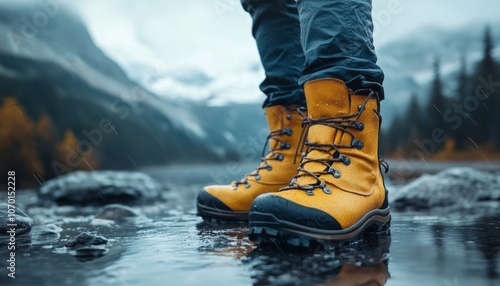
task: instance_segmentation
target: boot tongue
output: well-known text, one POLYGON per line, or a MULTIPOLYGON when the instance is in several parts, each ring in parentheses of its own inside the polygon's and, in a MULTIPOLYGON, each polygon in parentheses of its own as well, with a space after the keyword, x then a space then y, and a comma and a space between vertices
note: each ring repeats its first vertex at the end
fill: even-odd
MULTIPOLYGON (((342 81, 335 79, 323 79, 307 82, 304 86, 305 95, 308 105, 308 116, 313 119, 316 119, 346 115, 350 114, 350 98, 349 93, 345 85, 342 81)), ((331 127, 318 124, 309 127, 307 139, 311 143, 334 144, 348 144, 348 136, 343 136, 343 132, 331 127)), ((327 167, 323 164, 314 162, 304 163, 304 168, 312 172, 318 172, 322 171, 327 167)), ((332 156, 322 152, 314 150, 307 155, 308 158, 331 158, 332 156)), ((317 183, 315 179, 309 176, 299 178, 297 182, 302 185, 314 184, 317 183)))
MULTIPOLYGON (((329 117, 347 115, 350 111, 350 97, 346 87, 342 81, 335 79, 321 79, 307 82, 304 87, 306 99, 308 103, 308 116, 313 119, 317 119, 329 117)), ((314 125, 309 128, 308 137, 308 141, 312 142, 330 144, 339 144, 342 136, 336 133, 342 133, 334 128, 326 127, 322 125, 314 125)))
MULTIPOLYGON (((271 132, 283 128, 283 124, 284 108, 283 106, 277 105, 278 106, 274 106, 265 108, 266 115, 269 128, 271 132)), ((278 141, 276 140, 270 140, 269 144, 270 150, 275 149, 278 147, 278 141)))

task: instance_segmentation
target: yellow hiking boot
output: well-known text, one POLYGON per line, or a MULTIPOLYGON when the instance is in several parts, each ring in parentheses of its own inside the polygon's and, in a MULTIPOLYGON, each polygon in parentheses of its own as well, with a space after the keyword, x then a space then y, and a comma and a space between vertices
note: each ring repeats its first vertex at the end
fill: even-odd
POLYGON ((334 79, 321 79, 308 82, 304 85, 309 117, 304 120, 304 131, 307 137, 306 150, 303 154, 298 171, 288 186, 275 193, 261 196, 253 202, 249 217, 249 233, 251 239, 264 241, 268 238, 278 238, 289 244, 308 247, 311 242, 340 241, 356 240, 366 231, 371 232, 389 233, 390 214, 386 191, 380 168, 378 153, 378 139, 381 120, 379 112, 380 108, 377 95, 369 91, 364 95, 352 94, 342 81, 334 79))
POLYGON ((296 173, 300 158, 296 158, 297 154, 296 150, 298 145, 302 129, 302 120, 304 119, 306 110, 303 108, 294 107, 286 108, 282 106, 272 106, 265 109, 270 132, 267 143, 269 146, 270 151, 266 156, 262 158, 260 166, 254 171, 238 182, 233 182, 229 185, 217 185, 207 186, 198 193, 197 202, 198 215, 207 218, 211 218, 227 220, 247 220, 251 204, 256 197, 262 194, 279 191, 277 190, 288 185, 291 179, 296 173))

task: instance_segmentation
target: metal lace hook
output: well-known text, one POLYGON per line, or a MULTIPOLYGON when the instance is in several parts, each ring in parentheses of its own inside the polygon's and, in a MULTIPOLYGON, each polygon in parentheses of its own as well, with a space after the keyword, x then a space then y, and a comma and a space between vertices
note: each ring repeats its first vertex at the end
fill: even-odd
POLYGON ((387 161, 384 160, 386 159, 380 159, 379 162, 382 167, 384 167, 385 170, 384 173, 388 173, 389 171, 389 165, 387 161))

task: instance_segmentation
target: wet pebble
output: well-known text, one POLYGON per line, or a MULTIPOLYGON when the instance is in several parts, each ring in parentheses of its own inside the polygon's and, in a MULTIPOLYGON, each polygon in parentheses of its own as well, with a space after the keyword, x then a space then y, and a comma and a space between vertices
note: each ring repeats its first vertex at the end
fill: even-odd
POLYGON ((71 248, 81 248, 90 246, 101 245, 107 244, 108 240, 108 239, 100 235, 87 232, 84 232, 70 239, 66 242, 65 246, 71 248))
POLYGON ((69 251, 69 255, 70 254, 76 257, 81 261, 89 261, 102 256, 106 255, 109 251, 107 248, 100 246, 91 246, 89 247, 84 247, 69 251))
POLYGON ((0 237, 5 236, 10 236, 9 230, 14 227, 16 235, 21 235, 30 233, 35 222, 25 213, 20 209, 14 206, 4 203, 0 203, 0 237), (10 218, 14 218, 14 216, 9 216, 9 214, 15 214, 15 220, 11 221, 10 218), (9 225, 11 224, 15 224, 15 227, 9 225), (15 210, 15 213, 12 211, 15 210))
POLYGON ((78 171, 49 181, 43 184, 38 191, 41 198, 54 201, 60 204, 64 204, 85 205, 89 204, 104 205, 112 203, 128 202, 143 199, 147 199, 151 200, 159 197, 162 187, 159 183, 144 173, 136 172, 96 171, 90 172, 78 171))
POLYGON ((124 205, 118 204, 110 204, 112 205, 107 205, 100 209, 95 216, 96 219, 115 220, 122 220, 127 218, 136 217, 138 216, 138 212, 132 208, 124 205))
POLYGON ((51 243, 59 240, 60 236, 61 231, 62 233, 62 228, 53 224, 48 224, 50 225, 35 226, 32 231, 31 234, 31 243, 34 244, 42 244, 51 243))

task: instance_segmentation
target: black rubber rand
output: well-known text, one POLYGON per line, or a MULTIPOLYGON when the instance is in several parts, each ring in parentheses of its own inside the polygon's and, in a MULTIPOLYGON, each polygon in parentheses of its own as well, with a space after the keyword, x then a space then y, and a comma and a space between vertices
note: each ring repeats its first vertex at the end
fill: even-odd
POLYGON ((206 219, 210 219, 234 221, 247 221, 249 212, 234 211, 217 198, 209 193, 203 189, 198 193, 197 202, 197 214, 202 217, 206 219))
POLYGON ((331 241, 338 241, 347 242, 360 239, 367 235, 380 234, 390 235, 390 221, 391 219, 389 206, 386 200, 380 208, 370 211, 354 225, 344 230, 337 221, 327 214, 319 210, 302 206, 278 197, 267 197, 264 204, 260 204, 258 198, 249 214, 249 236, 251 240, 257 241, 263 243, 273 243, 277 240, 281 243, 285 243, 294 246, 308 247, 312 244, 316 243, 320 244, 331 241), (287 211, 283 210, 285 207, 287 211))

